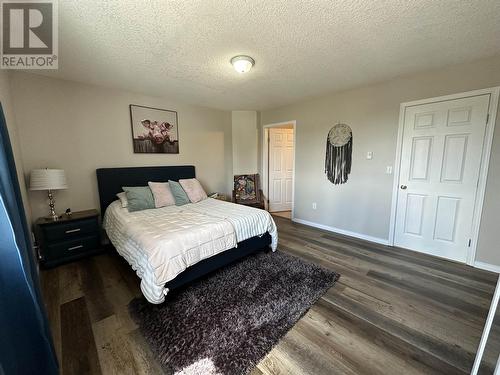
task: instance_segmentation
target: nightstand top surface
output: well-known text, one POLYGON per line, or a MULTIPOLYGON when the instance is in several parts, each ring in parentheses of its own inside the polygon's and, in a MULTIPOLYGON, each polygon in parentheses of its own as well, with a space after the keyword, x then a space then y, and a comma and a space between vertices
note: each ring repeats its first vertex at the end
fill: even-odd
POLYGON ((100 215, 96 209, 91 209, 89 210, 77 211, 73 212, 70 217, 64 213, 60 216, 59 220, 55 221, 49 218, 43 217, 38 218, 35 223, 37 225, 48 225, 53 224, 70 222, 76 220, 94 217, 100 215))

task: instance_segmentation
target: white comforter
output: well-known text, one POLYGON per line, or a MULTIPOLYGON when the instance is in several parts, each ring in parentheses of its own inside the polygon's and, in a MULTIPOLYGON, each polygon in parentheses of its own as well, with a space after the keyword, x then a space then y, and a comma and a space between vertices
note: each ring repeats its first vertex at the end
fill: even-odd
POLYGON ((229 221, 235 230, 237 242, 240 242, 255 236, 260 236, 268 231, 272 238, 271 246, 274 252, 277 247, 277 229, 273 219, 269 212, 259 209, 213 199, 207 199, 195 204, 191 204, 186 206, 189 210, 229 221))
POLYGON ((173 279, 188 267, 204 259, 237 246, 237 242, 269 232, 272 237, 272 249, 275 250, 277 245, 277 230, 271 215, 265 211, 208 198, 199 203, 180 206, 172 206, 129 213, 126 208, 122 208, 119 201, 114 202, 106 209, 103 225, 109 238, 117 250, 129 263, 141 279, 141 290, 148 301, 152 303, 162 303, 169 290, 164 287, 165 283, 173 279))

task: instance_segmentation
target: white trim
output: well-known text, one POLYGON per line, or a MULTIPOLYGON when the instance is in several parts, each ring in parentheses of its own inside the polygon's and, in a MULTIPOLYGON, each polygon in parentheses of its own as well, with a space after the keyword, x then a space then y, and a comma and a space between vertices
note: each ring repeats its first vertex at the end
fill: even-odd
POLYGON ((371 236, 338 228, 325 225, 305 220, 297 218, 292 218, 292 221, 309 226, 321 229, 335 233, 356 238, 375 243, 384 245, 388 245, 389 241, 386 239, 371 236))
POLYGON ((434 97, 418 100, 406 102, 401 103, 401 105, 406 107, 432 103, 443 101, 447 101, 451 100, 460 99, 466 97, 477 96, 481 95, 490 94, 496 91, 497 93, 500 88, 499 86, 492 87, 463 92, 441 96, 434 97))
MULTIPOLYGON (((480 366, 484 351, 496 312, 498 304, 500 297, 500 277, 497 281, 497 283, 488 314, 483 331, 476 355, 474 363, 471 371, 471 375, 477 375, 480 366)), ((496 374, 498 367, 498 363, 495 372, 496 374)))
POLYGON ((390 223, 389 234, 389 245, 394 246, 396 219, 397 203, 399 188, 399 182, 401 162, 404 121, 406 108, 404 104, 400 104, 400 109, 398 131, 397 137, 396 158, 394 165, 394 175, 392 196, 391 209, 390 223))
POLYGON ((500 93, 500 86, 477 90, 432 98, 402 103, 400 105, 400 110, 395 165, 395 173, 394 177, 389 237, 389 244, 394 247, 395 237, 395 229, 397 205, 397 201, 399 190, 399 182, 401 162, 403 135, 405 112, 407 107, 437 102, 482 95, 490 94, 490 100, 488 113, 489 117, 489 121, 486 125, 480 171, 473 216, 471 236, 471 245, 468 250, 466 263, 469 265, 476 265, 475 260, 481 217, 483 206, 492 144, 500 93))
POLYGON ((500 92, 500 87, 491 88, 490 98, 489 113, 488 111, 489 120, 486 126, 485 132, 481 165, 477 190, 472 224, 471 243, 468 254, 467 264, 474 264, 476 253, 483 206, 485 195, 492 145, 497 113, 499 96, 500 92))
POLYGON ((500 274, 500 266, 495 265, 488 263, 479 261, 475 261, 473 265, 474 267, 485 270, 493 272, 498 273, 500 274))
POLYGON ((292 177, 293 181, 292 186, 292 202, 291 219, 295 218, 295 187, 296 181, 295 177, 296 163, 296 141, 297 137, 296 126, 296 120, 287 121, 263 125, 262 130, 262 190, 264 195, 265 201, 265 208, 268 209, 268 196, 269 192, 268 185, 268 137, 266 136, 266 132, 268 135, 267 129, 275 127, 281 127, 285 125, 292 125, 294 134, 293 141, 293 168, 292 177))

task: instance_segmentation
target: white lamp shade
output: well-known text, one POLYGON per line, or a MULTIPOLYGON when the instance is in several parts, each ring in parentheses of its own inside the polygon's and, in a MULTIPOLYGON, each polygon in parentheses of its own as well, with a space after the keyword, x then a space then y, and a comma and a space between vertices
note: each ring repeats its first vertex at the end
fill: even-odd
POLYGON ((65 174, 64 170, 58 169, 36 169, 31 171, 30 180, 30 190, 53 190, 66 189, 68 188, 65 174))

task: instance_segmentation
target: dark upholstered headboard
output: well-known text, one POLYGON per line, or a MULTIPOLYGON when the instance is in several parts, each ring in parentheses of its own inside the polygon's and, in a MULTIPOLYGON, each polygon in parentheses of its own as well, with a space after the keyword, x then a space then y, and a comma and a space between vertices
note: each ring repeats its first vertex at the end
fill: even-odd
POLYGON ((117 199, 116 194, 123 191, 121 186, 147 186, 149 181, 158 182, 166 182, 170 180, 178 181, 180 179, 191 178, 195 177, 195 166, 158 166, 156 167, 132 167, 110 168, 101 168, 96 170, 100 203, 101 215, 103 215, 108 205, 117 199))

